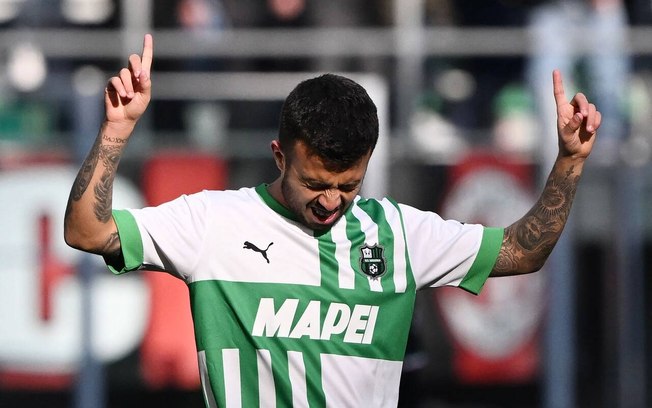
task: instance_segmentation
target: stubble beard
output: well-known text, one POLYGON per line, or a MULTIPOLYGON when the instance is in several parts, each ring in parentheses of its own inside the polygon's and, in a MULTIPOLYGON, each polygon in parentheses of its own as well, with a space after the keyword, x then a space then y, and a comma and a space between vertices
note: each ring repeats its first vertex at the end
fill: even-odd
POLYGON ((308 212, 312 213, 311 206, 312 202, 306 205, 301 201, 296 199, 296 196, 293 190, 284 178, 281 182, 281 191, 286 204, 288 208, 295 216, 301 224, 313 230, 322 231, 329 229, 342 217, 348 204, 343 201, 338 209, 338 216, 332 223, 325 225, 311 222, 306 215, 308 212))

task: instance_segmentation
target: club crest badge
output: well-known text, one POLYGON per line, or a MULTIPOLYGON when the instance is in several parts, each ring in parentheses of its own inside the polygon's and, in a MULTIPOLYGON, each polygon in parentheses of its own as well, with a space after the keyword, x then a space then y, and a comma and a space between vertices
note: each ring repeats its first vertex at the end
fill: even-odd
POLYGON ((386 261, 384 255, 384 248, 381 246, 376 244, 372 246, 366 244, 360 248, 360 266, 363 273, 372 278, 377 278, 383 275, 386 271, 386 261))

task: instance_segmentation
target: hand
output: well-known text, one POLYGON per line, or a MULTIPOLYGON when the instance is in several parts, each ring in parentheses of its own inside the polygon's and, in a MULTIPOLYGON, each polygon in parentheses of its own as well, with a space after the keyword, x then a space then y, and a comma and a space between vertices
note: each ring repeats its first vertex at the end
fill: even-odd
POLYGON ((142 56, 135 54, 130 55, 128 67, 121 69, 118 75, 109 79, 105 92, 105 103, 106 119, 109 124, 133 126, 145 111, 151 98, 151 84, 150 73, 153 56, 153 37, 148 33, 144 39, 142 56))
POLYGON ((594 144, 597 130, 601 122, 601 113, 597 111, 596 106, 588 101, 585 95, 581 93, 577 93, 570 102, 566 100, 561 74, 558 70, 553 70, 553 88, 557 109, 557 120, 560 155, 578 158, 586 158, 590 153, 594 144))

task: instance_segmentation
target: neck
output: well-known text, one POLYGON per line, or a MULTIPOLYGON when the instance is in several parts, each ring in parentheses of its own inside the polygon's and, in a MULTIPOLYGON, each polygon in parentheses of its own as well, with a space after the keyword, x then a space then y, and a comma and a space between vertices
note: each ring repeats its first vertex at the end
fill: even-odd
POLYGON ((281 183, 281 179, 280 177, 266 187, 270 195, 277 201, 284 206, 287 207, 284 197, 282 193, 281 183))

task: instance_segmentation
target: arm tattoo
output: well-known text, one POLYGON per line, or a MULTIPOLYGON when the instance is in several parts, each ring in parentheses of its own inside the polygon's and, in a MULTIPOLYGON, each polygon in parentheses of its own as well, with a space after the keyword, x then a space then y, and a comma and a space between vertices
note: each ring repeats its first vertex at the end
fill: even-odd
POLYGON ((523 218, 506 228, 501 249, 494 270, 500 274, 507 274, 522 271, 530 272, 540 269, 543 264, 552 251, 567 221, 580 177, 576 172, 575 166, 571 166, 567 172, 553 171, 548 179, 542 195, 532 208, 523 218))
POLYGON ((112 204, 112 197, 113 183, 120 158, 120 154, 122 149, 120 146, 101 146, 99 150, 99 158, 104 166, 104 170, 98 182, 94 188, 95 200, 94 209, 94 213, 97 219, 102 222, 108 222, 111 216, 112 204))
POLYGON ((126 143, 128 139, 124 138, 112 137, 110 137, 104 134, 102 136, 102 140, 104 140, 108 142, 120 144, 126 144, 126 143))
MULTIPOLYGON (((121 154, 127 139, 109 138, 100 131, 88 155, 82 164, 73 185, 66 209, 65 216, 66 222, 70 221, 76 224, 83 221, 77 220, 73 221, 73 209, 86 193, 89 187, 93 184, 93 195, 87 198, 90 208, 84 208, 84 210, 92 209, 92 214, 96 220, 104 224, 110 221, 112 216, 112 204, 113 184, 121 154), (120 144, 103 144, 102 140, 115 142, 120 144), (95 174, 96 170, 100 172, 99 179, 95 174), (99 170, 97 165, 102 166, 99 170)), ((88 252, 98 253, 115 260, 121 259, 121 246, 119 236, 116 231, 107 236, 95 238, 107 240, 96 247, 85 247, 88 252)), ((81 228, 73 226, 73 230, 81 228)))
POLYGON ((97 139, 88 155, 82 165, 72 187, 71 198, 74 201, 79 201, 88 187, 98 161, 100 146, 100 141, 97 139))

